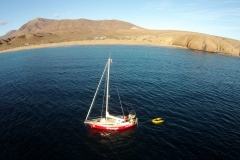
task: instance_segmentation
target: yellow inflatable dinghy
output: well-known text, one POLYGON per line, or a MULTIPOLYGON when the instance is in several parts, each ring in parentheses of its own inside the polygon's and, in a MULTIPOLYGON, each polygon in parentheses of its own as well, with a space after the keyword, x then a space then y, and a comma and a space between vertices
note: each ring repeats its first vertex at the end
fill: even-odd
POLYGON ((165 121, 161 118, 154 118, 156 119, 152 119, 152 123, 157 124, 159 124, 165 121))

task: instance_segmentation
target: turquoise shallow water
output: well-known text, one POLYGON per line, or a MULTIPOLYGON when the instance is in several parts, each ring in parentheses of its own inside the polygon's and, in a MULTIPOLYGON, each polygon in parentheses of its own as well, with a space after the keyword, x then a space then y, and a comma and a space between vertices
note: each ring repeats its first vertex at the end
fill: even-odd
MULTIPOLYGON (((201 52, 170 48, 143 46, 73 46, 69 47, 46 48, 5 53, 0 55, 0 159, 123 159, 128 158, 157 159, 240 159, 240 67, 240 59, 236 57, 231 57, 201 52), (135 109, 139 118, 139 125, 132 129, 119 132, 110 132, 93 130, 84 125, 84 121, 103 70, 110 52, 113 62, 111 66, 112 72, 111 85, 118 84, 123 104, 127 109, 135 109), (166 121, 160 125, 154 125, 150 122, 153 117, 161 117, 166 121)), ((110 101, 112 108, 111 112, 118 114, 118 110, 113 107, 117 106, 117 95, 112 87, 110 91, 111 96, 110 101)), ((96 108, 101 107, 101 103, 96 103, 96 108)), ((101 102, 101 96, 97 99, 101 102)), ((99 108, 97 112, 92 114, 98 114, 99 108)))

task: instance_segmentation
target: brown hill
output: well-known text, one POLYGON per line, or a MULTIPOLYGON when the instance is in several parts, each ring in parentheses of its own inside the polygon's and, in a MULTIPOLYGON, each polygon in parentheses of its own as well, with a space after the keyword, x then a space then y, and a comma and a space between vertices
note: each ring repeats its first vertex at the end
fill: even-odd
POLYGON ((93 32, 106 31, 124 29, 130 29, 133 27, 141 28, 130 23, 116 20, 105 20, 97 21, 84 19, 70 20, 55 20, 39 18, 35 18, 37 19, 32 20, 25 24, 10 36, 17 36, 25 34, 38 33, 45 33, 58 32, 73 31, 77 31, 81 30, 93 32))
POLYGON ((182 31, 156 30, 148 30, 127 22, 115 20, 101 20, 97 21, 84 19, 70 20, 54 20, 48 19, 38 18, 33 20, 32 20, 25 24, 16 31, 4 36, 4 38, 0 40, 0 51, 27 45, 35 45, 53 43, 76 41, 88 41, 92 44, 94 40, 98 40, 103 38, 106 41, 97 41, 96 43, 108 44, 112 44, 111 40, 114 40, 114 43, 125 44, 137 44, 158 45, 179 46, 194 50, 204 51, 216 53, 226 53, 224 54, 239 56, 240 54, 240 41, 226 38, 209 35, 198 33, 182 31))

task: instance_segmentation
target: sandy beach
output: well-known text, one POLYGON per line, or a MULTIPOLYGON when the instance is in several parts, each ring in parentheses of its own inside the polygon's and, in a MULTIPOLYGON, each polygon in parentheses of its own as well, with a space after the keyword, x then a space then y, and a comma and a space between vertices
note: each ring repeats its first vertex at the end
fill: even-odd
POLYGON ((177 46, 166 43, 152 42, 147 41, 130 39, 131 40, 122 40, 110 39, 107 39, 103 40, 91 40, 75 41, 65 42, 53 43, 34 45, 30 45, 18 47, 1 51, 0 52, 1 53, 11 52, 14 51, 25 50, 41 48, 54 47, 64 46, 81 45, 145 45, 154 46, 158 46, 173 47, 184 48, 186 47, 177 46))

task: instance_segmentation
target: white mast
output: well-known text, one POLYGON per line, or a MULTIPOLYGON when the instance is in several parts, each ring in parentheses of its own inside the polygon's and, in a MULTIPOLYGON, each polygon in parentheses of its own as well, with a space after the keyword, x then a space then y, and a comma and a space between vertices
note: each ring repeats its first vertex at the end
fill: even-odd
POLYGON ((106 99, 106 120, 108 116, 109 115, 108 110, 108 106, 109 92, 109 82, 110 68, 110 64, 112 60, 109 58, 108 61, 108 67, 107 80, 107 86, 106 99))

